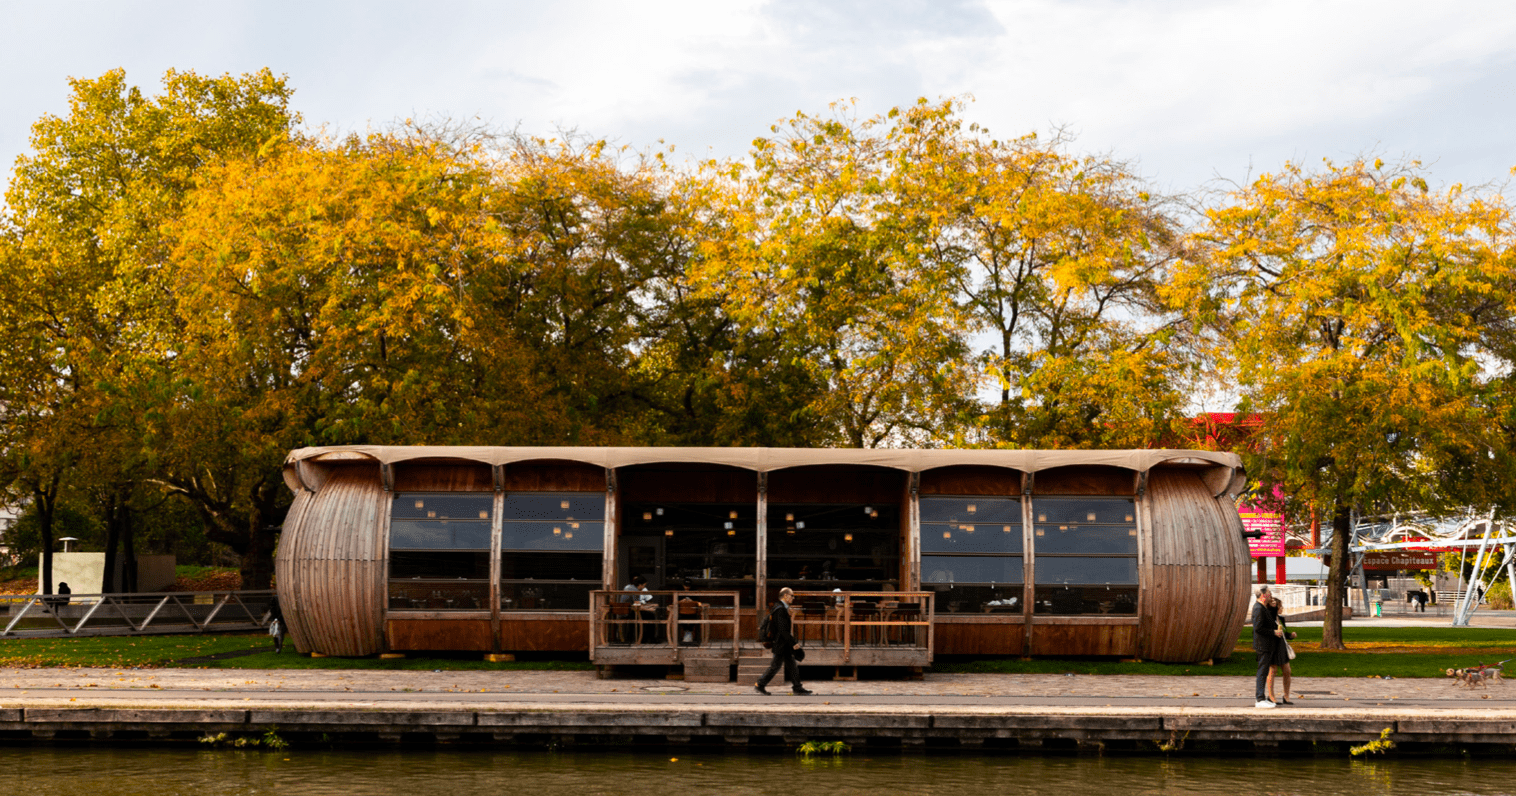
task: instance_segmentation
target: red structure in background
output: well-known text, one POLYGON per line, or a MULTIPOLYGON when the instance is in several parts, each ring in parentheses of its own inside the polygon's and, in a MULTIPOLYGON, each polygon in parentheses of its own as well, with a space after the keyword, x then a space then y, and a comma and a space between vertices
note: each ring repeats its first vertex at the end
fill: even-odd
MULTIPOLYGON (((1190 419, 1190 430, 1178 434, 1176 447, 1223 451, 1234 451, 1251 447, 1253 437, 1263 425, 1262 415, 1254 413, 1207 413, 1190 419)), ((1281 584, 1286 582, 1286 554, 1283 522, 1277 513, 1255 502, 1238 507, 1246 529, 1264 531, 1264 538, 1249 540, 1250 551, 1257 562, 1257 583, 1268 583, 1267 560, 1274 557, 1276 563, 1274 583, 1281 584)), ((1313 545, 1319 547, 1319 526, 1312 517, 1313 545)))

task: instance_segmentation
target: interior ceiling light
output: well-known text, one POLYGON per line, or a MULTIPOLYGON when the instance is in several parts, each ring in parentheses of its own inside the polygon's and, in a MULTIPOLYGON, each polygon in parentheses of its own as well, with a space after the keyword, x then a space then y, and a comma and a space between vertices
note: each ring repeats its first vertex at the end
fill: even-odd
POLYGON ((1087 513, 1087 522, 1095 522, 1097 518, 1096 513, 1092 511, 1087 513))
POLYGON ((667 529, 665 532, 665 536, 669 537, 673 537, 674 533, 673 529, 667 529))
POLYGON ((950 531, 943 531, 943 538, 946 539, 950 539, 952 538, 951 533, 950 531))
POLYGON ((415 508, 420 509, 424 508, 424 501, 419 499, 415 501, 415 508))
POLYGON ((794 522, 796 516, 792 513, 787 513, 785 517, 787 522, 794 522))
POLYGON ((567 539, 571 539, 573 538, 573 534, 571 531, 564 534, 564 538, 567 539))
POLYGON ((735 510, 731 510, 729 513, 729 518, 734 520, 738 518, 738 512, 735 510))
POLYGON ((1012 530, 1012 525, 1003 525, 1003 533, 1010 533, 1012 530))
POLYGON ((562 534, 562 528, 556 525, 553 529, 553 535, 557 536, 562 534))
POLYGON ((435 518, 436 516, 436 511, 434 510, 429 510, 427 513, 428 518, 435 518))
POLYGON ((488 519, 488 511, 482 509, 479 513, 479 519, 488 519))
POLYGON ((1128 522, 1132 522, 1134 518, 1132 514, 1126 514, 1125 517, 1125 521, 1128 522))
POLYGON ((1048 517, 1044 514, 1040 514, 1036 517, 1038 522, 1046 522, 1048 517))
POLYGON ((560 504, 561 509, 566 510, 570 509, 570 501, 566 500, 562 500, 560 504))
POLYGON ((736 534, 735 530, 728 530, 727 533, 728 536, 735 536, 736 534))
POLYGON ((651 521, 653 516, 651 512, 643 512, 643 521, 651 521))
POLYGON ((972 514, 976 513, 977 509, 976 504, 967 504, 966 509, 967 513, 972 514))
POLYGON ((1036 529, 1035 534, 1038 537, 1043 537, 1045 534, 1045 530, 1040 527, 1036 529))
POLYGON ((854 539, 853 534, 847 533, 844 537, 844 541, 851 543, 854 539))

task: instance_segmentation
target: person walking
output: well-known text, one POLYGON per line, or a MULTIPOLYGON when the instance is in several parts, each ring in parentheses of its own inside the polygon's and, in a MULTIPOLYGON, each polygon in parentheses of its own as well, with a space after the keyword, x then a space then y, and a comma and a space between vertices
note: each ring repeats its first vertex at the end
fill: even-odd
POLYGON ((797 641, 794 636, 790 608, 795 595, 790 587, 780 589, 779 598, 770 611, 769 620, 772 626, 772 647, 773 657, 768 668, 754 686, 754 690, 763 695, 770 695, 765 686, 775 677, 782 667, 795 695, 809 695, 813 692, 804 688, 801 682, 795 652, 797 641))
POLYGON ((1279 705, 1294 705, 1289 699, 1291 682, 1291 657, 1293 652, 1288 641, 1296 637, 1295 633, 1288 630, 1282 614, 1282 601, 1277 597, 1270 597, 1269 608, 1277 624, 1280 635, 1277 641, 1275 658, 1268 678, 1268 699, 1279 705), (1283 698, 1274 699, 1275 680, 1282 676, 1283 698))
POLYGON ((277 594, 273 594, 269 606, 270 622, 268 626, 268 632, 274 641, 276 654, 281 654, 287 629, 277 594))
POLYGON ((1269 607, 1271 593, 1265 585, 1259 591, 1252 610, 1253 648, 1257 657, 1257 671, 1255 679, 1255 708, 1274 708, 1276 704, 1268 699, 1267 690, 1272 665, 1278 646, 1278 639, 1283 635, 1269 607))

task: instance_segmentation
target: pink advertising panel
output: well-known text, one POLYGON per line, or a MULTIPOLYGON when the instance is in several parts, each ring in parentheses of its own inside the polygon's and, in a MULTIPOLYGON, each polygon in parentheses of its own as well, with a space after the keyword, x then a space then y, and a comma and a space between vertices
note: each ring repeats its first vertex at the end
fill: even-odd
POLYGON ((1245 530, 1249 532, 1263 532, 1261 537, 1247 539, 1252 558, 1275 557, 1286 556, 1285 527, 1283 517, 1280 513, 1266 510, 1256 505, 1244 505, 1239 507, 1239 513, 1245 530))

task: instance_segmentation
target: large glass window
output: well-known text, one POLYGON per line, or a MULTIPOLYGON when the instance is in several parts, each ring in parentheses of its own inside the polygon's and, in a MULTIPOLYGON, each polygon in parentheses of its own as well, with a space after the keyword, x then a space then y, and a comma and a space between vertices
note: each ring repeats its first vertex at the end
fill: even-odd
POLYGON ((756 504, 752 503, 647 503, 628 504, 622 533, 629 544, 626 578, 637 573, 649 579, 650 588, 710 590, 739 591, 744 605, 753 605, 756 565, 756 504))
POLYGON ((1055 615, 1128 615, 1137 613, 1137 561, 1138 545, 1135 501, 1129 498, 1034 498, 1034 559, 1035 613, 1055 615))
POLYGON ((859 591, 896 590, 899 584, 900 542, 900 513, 897 505, 831 504, 770 504, 768 511, 768 561, 767 584, 771 593, 784 585, 800 590, 837 589, 859 591))
POLYGON ((489 575, 493 500, 492 493, 395 493, 391 507, 389 607, 393 610, 456 611, 489 609, 489 575))
POLYGON ((948 613, 1021 613, 1023 609, 1023 529, 1020 500, 1013 497, 955 496, 922 496, 919 501, 921 521, 921 578, 923 587, 937 591, 936 611, 948 613))
POLYGON ((600 587, 602 575, 605 497, 598 493, 512 493, 505 496, 502 507, 500 606, 502 611, 565 610, 588 610, 590 592, 600 587))

